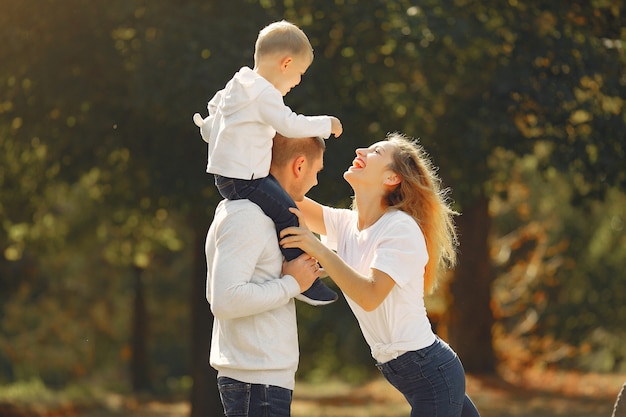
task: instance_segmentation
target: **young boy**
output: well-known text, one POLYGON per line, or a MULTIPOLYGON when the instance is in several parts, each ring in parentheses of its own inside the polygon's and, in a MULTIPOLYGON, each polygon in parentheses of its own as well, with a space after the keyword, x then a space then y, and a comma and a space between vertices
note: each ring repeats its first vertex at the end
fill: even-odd
MULTIPOLYGON (((276 223, 277 233, 286 227, 299 225, 296 216, 289 212, 289 207, 296 207, 293 200, 269 173, 273 137, 277 132, 286 137, 320 137, 326 139, 333 133, 337 138, 342 132, 342 123, 334 116, 306 116, 297 114, 284 104, 283 97, 294 87, 298 85, 313 59, 313 50, 307 37, 301 29, 285 20, 270 24, 260 31, 255 45, 254 68, 242 67, 222 90, 218 91, 208 104, 209 115, 204 119, 197 112, 193 117, 195 124, 199 127, 203 140, 208 143, 208 157, 207 172, 214 174, 216 186, 223 198, 230 199, 247 199, 257 204, 276 223)), ((318 278, 311 287, 296 298, 313 305, 322 305, 334 302, 338 296, 318 278)), ((299 249, 281 249, 288 262, 304 253, 299 249)))

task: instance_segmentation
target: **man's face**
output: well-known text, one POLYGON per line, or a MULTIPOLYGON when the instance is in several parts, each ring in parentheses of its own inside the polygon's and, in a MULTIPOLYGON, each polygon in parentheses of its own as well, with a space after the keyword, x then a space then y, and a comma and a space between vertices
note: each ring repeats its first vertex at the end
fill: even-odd
POLYGON ((301 175, 300 176, 294 185, 292 198, 297 202, 303 200, 307 192, 313 187, 318 184, 318 174, 323 168, 323 151, 320 149, 319 157, 312 159, 305 159, 301 166, 301 175))

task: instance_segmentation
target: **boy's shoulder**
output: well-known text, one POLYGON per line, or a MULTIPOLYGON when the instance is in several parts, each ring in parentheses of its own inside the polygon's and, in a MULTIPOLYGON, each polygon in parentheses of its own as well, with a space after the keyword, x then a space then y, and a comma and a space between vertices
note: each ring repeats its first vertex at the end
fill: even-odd
POLYGON ((233 99, 240 99, 245 96, 249 99, 255 99, 258 97, 269 97, 272 99, 282 99, 280 92, 265 78, 248 67, 242 67, 233 77, 228 83, 225 88, 226 97, 233 99))

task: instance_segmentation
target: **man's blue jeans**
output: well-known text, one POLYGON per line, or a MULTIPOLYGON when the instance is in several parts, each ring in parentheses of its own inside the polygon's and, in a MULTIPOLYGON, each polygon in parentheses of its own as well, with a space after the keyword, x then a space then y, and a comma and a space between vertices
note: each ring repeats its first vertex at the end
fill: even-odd
POLYGON ((444 342, 438 338, 431 346, 404 354, 395 359, 377 366, 387 380, 404 395, 411 407, 411 417, 479 417, 479 413, 465 392, 465 374, 461 363, 455 352, 444 342))
POLYGON ((219 377, 217 381, 221 399, 226 417, 289 417, 292 399, 292 390, 270 385, 245 383, 226 377, 219 377))

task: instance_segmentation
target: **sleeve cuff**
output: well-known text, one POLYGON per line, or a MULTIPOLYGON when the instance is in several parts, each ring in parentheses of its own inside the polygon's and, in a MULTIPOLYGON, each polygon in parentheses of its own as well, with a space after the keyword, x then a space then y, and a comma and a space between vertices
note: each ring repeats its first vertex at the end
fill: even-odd
POLYGON ((300 287, 298 283, 294 277, 290 275, 286 274, 288 275, 283 275, 281 279, 283 280, 286 286, 290 296, 292 298, 300 294, 300 287))

